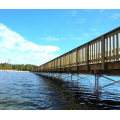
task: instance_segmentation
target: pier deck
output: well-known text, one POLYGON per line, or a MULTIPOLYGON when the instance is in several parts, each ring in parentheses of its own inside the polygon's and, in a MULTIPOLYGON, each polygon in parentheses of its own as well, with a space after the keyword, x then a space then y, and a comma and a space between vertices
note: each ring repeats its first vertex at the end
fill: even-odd
POLYGON ((80 74, 78 73, 87 74, 105 74, 116 75, 120 75, 120 41, 119 43, 120 37, 120 27, 117 28, 98 37, 68 52, 52 60, 47 62, 35 69, 31 70, 33 72, 44 72, 61 73, 75 73, 80 74))

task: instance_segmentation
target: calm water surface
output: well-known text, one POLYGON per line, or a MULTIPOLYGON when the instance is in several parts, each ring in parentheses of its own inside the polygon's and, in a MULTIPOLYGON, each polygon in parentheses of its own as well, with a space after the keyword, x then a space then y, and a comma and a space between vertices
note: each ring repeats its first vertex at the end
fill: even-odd
MULTIPOLYGON (((74 76, 72 81, 69 79, 65 78, 62 80, 51 80, 51 79, 36 75, 36 74, 25 72, 8 72, 0 71, 0 110, 52 110, 88 110, 93 109, 91 110, 102 109, 120 109, 120 84, 117 83, 99 90, 99 93, 96 92, 94 83, 95 79, 95 77, 94 76, 86 75, 79 75, 84 79, 76 80, 77 78, 78 77, 74 76)), ((112 83, 112 82, 106 79, 101 77, 99 81, 100 86, 102 86, 112 83)), ((120 80, 120 77, 110 76, 106 76, 117 81, 120 80)))

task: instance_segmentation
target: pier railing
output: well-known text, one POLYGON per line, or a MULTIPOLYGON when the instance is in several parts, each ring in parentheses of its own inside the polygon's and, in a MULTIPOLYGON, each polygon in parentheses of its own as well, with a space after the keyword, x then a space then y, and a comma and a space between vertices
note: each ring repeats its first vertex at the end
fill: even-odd
POLYGON ((91 41, 76 48, 46 63, 31 71, 40 71, 50 72, 62 71, 60 72, 68 71, 66 72, 74 71, 78 71, 85 70, 83 71, 99 70, 116 69, 120 69, 120 63, 119 65, 120 55, 120 46, 119 42, 120 38, 119 39, 120 33, 120 27, 117 28, 96 38, 91 41), (117 61, 117 64, 113 64, 114 63, 116 63, 117 61), (107 64, 108 62, 109 64, 107 64), (110 64, 111 62, 112 64, 110 64))

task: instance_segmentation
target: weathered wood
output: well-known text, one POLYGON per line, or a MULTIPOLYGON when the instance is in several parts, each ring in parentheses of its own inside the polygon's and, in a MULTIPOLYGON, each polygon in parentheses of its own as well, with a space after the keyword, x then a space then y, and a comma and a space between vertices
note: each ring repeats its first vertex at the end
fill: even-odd
POLYGON ((95 58, 95 42, 94 44, 94 60, 95 58))
POLYGON ((113 37, 113 55, 115 55, 115 34, 113 37))
POLYGON ((70 51, 69 53, 69 72, 70 70, 70 51))
POLYGON ((112 52, 111 48, 112 50, 111 38, 112 37, 109 37, 110 45, 110 55, 109 55, 110 57, 112 55, 111 50, 112 52))
POLYGON ((93 59, 93 43, 92 45, 92 61, 93 59))
POLYGON ((58 58, 56 60, 56 72, 57 70, 58 58))
POLYGON ((111 31, 89 42, 74 49, 52 60, 42 65, 35 69, 35 71, 41 71, 46 72, 44 71, 57 72, 66 72, 67 69, 67 72, 72 72, 72 71, 80 73, 80 71, 84 71, 82 70, 88 71, 92 71, 92 73, 95 73, 95 71, 99 71, 100 70, 102 71, 116 69, 120 69, 120 62, 117 61, 120 59, 120 57, 119 50, 120 52, 119 43, 119 39, 120 27, 118 27, 118 28, 111 31))
POLYGON ((60 60, 59 65, 59 71, 60 71, 61 59, 59 57, 59 62, 60 60))
POLYGON ((78 61, 78 49, 76 47, 76 70, 78 70, 78 65, 77 67, 78 61))
POLYGON ((100 57, 100 40, 99 42, 99 59, 100 57))
POLYGON ((99 58, 98 55, 98 41, 97 44, 97 60, 99 58))
POLYGON ((90 70, 89 69, 88 64, 89 66, 89 44, 87 42, 86 46, 86 50, 87 48, 86 53, 86 71, 90 70))
POLYGON ((116 42, 117 46, 116 55, 120 54, 119 53, 119 34, 116 34, 116 42))
POLYGON ((120 33, 120 29, 118 30, 117 30, 107 35, 106 34, 106 38, 110 37, 118 33, 120 33))
POLYGON ((100 41, 101 40, 100 36, 99 39, 94 40, 94 41, 89 43, 89 45, 91 45, 95 43, 100 41))
POLYGON ((106 37, 102 36, 101 45, 101 51, 102 49, 101 54, 101 58, 102 66, 102 70, 106 69, 105 68, 105 38, 106 37))

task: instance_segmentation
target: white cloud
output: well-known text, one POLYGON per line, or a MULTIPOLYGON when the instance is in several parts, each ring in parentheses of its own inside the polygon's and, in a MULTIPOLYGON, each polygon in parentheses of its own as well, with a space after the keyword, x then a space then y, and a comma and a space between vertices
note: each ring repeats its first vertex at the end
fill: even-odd
POLYGON ((78 19, 78 20, 74 22, 76 23, 83 23, 87 20, 85 19, 78 19))
POLYGON ((89 38, 90 36, 91 35, 87 33, 83 33, 83 36, 89 38))
MULTIPOLYGON (((3 24, 0 23, 0 62, 4 62, 9 60, 10 58, 12 64, 32 64, 39 65, 44 63, 51 59, 52 59, 59 55, 56 55, 54 52, 59 50, 59 47, 55 46, 46 46, 38 45, 32 42, 30 42, 23 37, 19 34, 11 30, 3 24)), ((51 37, 48 37, 49 40, 56 40, 58 41, 59 39, 51 37)))
POLYGON ((45 38, 40 38, 41 40, 52 41, 59 41, 59 39, 51 36, 49 36, 45 38))
POLYGON ((75 36, 71 34, 67 34, 69 37, 70 35, 70 40, 81 40, 85 38, 82 37, 75 37, 75 36))
POLYGON ((118 19, 116 18, 120 17, 120 13, 116 13, 112 15, 111 14, 110 18, 114 19, 118 19))
POLYGON ((73 37, 72 40, 81 40, 85 38, 82 37, 73 37))

